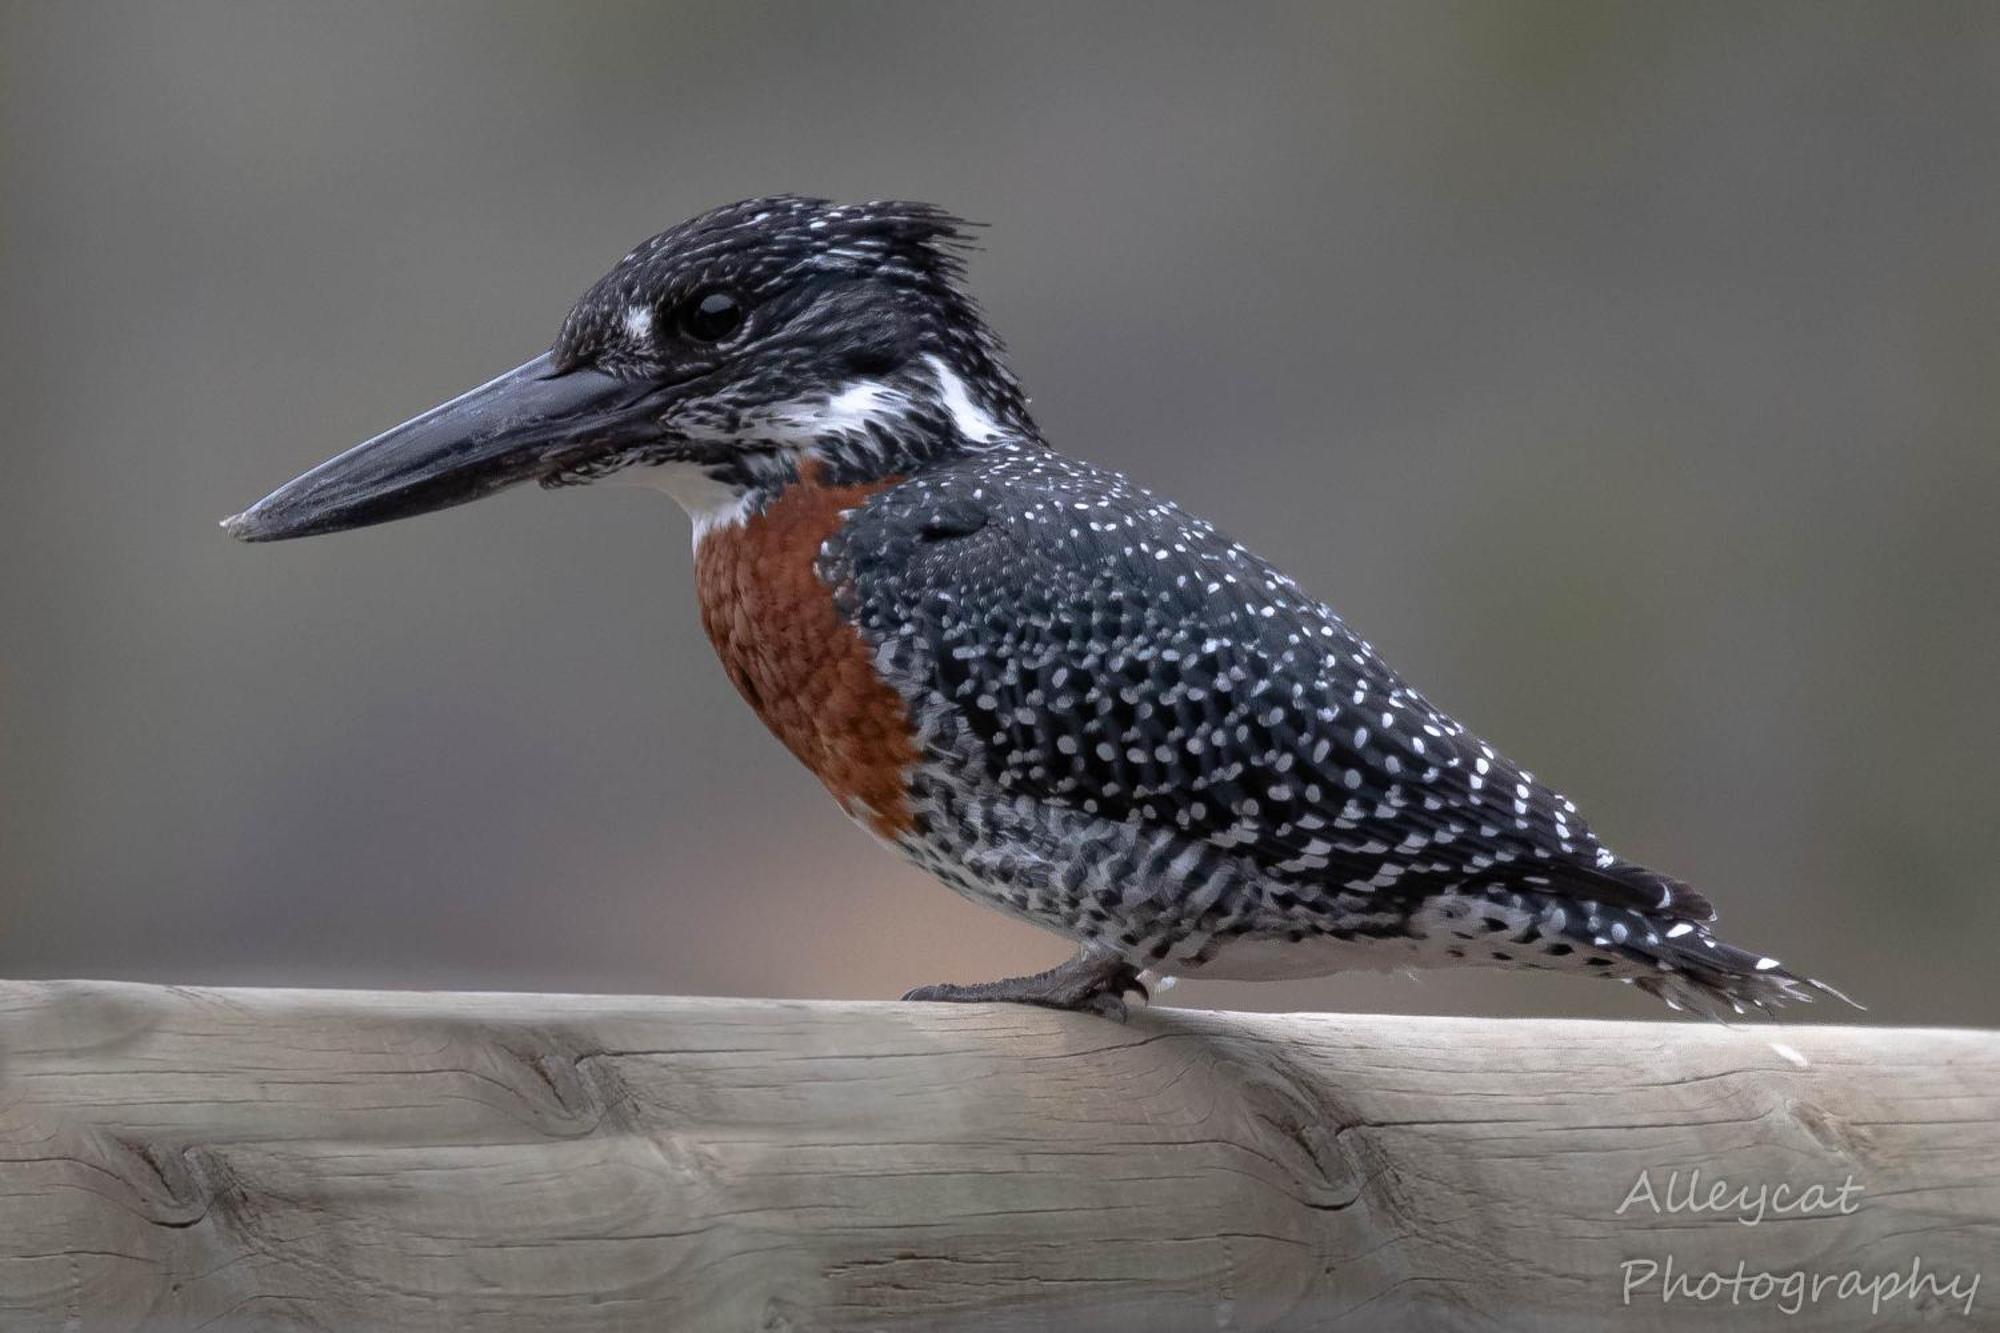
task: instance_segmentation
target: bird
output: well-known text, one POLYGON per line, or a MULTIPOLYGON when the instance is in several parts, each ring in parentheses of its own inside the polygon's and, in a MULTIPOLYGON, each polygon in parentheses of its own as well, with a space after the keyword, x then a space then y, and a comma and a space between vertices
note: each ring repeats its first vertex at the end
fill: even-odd
POLYGON ((1161 977, 1279 980, 1348 971, 1490 966, 1611 977, 1679 1008, 1719 1019, 1839 991, 1716 936, 1712 903, 1692 885, 1612 852, 1570 801, 1430 702, 1339 616, 1291 577, 1175 503, 1048 443, 967 279, 973 225, 932 204, 772 195, 717 207, 654 236, 626 254, 571 307, 548 351, 327 461, 222 524, 231 536, 257 543, 353 529, 459 505, 531 480, 552 489, 619 480, 664 490, 691 516, 699 616, 730 683, 857 824, 960 895, 1069 938, 1074 956, 1030 977, 917 986, 906 1001, 1012 1001, 1119 1018, 1161 977))

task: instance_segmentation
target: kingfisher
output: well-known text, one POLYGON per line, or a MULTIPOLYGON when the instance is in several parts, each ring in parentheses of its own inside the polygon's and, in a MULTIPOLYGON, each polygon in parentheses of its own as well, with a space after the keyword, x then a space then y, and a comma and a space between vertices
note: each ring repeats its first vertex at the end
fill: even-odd
POLYGON ((1118 1017, 1154 976, 1286 979, 1353 969, 1503 966, 1609 977, 1713 1018, 1838 991, 1715 936, 1711 903, 1695 887, 1610 851, 1569 801, 1432 704, 1335 613, 1283 572, 1171 501, 1050 445, 965 279, 970 224, 933 204, 775 196, 718 207, 646 240, 582 295, 543 354, 312 469, 222 525, 252 543, 336 532, 452 507, 530 481, 555 489, 619 479, 665 490, 692 518, 694 577, 702 623, 734 688, 857 823, 961 895, 1069 937, 1075 956, 1034 976, 912 989, 906 1001, 1016 1001, 1118 1017))

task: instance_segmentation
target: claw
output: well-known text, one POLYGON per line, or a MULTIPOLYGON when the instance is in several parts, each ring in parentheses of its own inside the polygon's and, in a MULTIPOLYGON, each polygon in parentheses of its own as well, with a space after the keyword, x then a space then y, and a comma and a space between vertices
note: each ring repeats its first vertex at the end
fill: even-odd
POLYGON ((1116 955, 1087 948, 1067 962, 1040 974, 975 984, 937 983, 914 988, 902 997, 910 1002, 1015 1002, 1062 1010, 1090 1013, 1124 1022, 1130 1014, 1123 995, 1134 991, 1145 1001, 1151 996, 1134 967, 1116 955))
POLYGON ((1129 1020, 1129 1008, 1122 996, 1109 992, 1099 992, 1085 999, 1074 1007, 1076 1011, 1090 1013, 1123 1024, 1129 1020))

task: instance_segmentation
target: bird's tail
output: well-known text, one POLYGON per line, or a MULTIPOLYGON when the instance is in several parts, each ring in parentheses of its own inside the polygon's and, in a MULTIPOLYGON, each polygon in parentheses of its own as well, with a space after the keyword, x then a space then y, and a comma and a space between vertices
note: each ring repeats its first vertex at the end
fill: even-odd
POLYGON ((1720 1021, 1755 1010, 1768 1013, 1787 1003, 1808 1003, 1823 993, 1860 1009, 1860 1005, 1829 984, 1786 969, 1778 960, 1739 948, 1716 937, 1706 923, 1537 893, 1506 893, 1459 900, 1464 906, 1446 908, 1445 928, 1454 939, 1454 955, 1468 962, 1499 961, 1514 965, 1588 973, 1617 979, 1655 996, 1674 1009, 1693 1012, 1720 1021))
POLYGON ((1655 923, 1655 929, 1634 946, 1629 940, 1622 953, 1642 970, 1620 977, 1677 1010, 1688 1010, 1721 1022, 1754 1009, 1768 1014, 1785 1003, 1810 1003, 1822 993, 1858 1009, 1863 1007, 1829 983, 1791 971, 1774 959, 1719 940, 1705 924, 1683 921, 1655 923))

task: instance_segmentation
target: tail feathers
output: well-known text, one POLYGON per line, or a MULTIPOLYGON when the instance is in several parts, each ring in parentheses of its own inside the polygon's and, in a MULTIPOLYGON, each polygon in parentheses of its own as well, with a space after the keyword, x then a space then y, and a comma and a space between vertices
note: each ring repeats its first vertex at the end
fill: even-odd
POLYGON ((1862 1008, 1832 985, 1788 970, 1777 961, 1717 939, 1706 923, 1561 895, 1494 889, 1481 894, 1443 895, 1418 917, 1417 924, 1428 936, 1445 935, 1448 955, 1456 961, 1565 970, 1615 978, 1655 996, 1671 1007, 1721 1021, 1755 1010, 1769 1014, 1786 1003, 1809 1003, 1821 993, 1862 1008))
POLYGON ((1748 951, 1716 938, 1705 926, 1687 922, 1659 923, 1635 945, 1628 940, 1625 953, 1650 965, 1651 971, 1621 977, 1677 1010, 1687 1010, 1721 1022, 1754 1009, 1769 1014, 1785 1003, 1811 1003, 1819 993, 1830 996, 1861 1010, 1862 1006, 1828 983, 1793 972, 1773 958, 1748 951))

